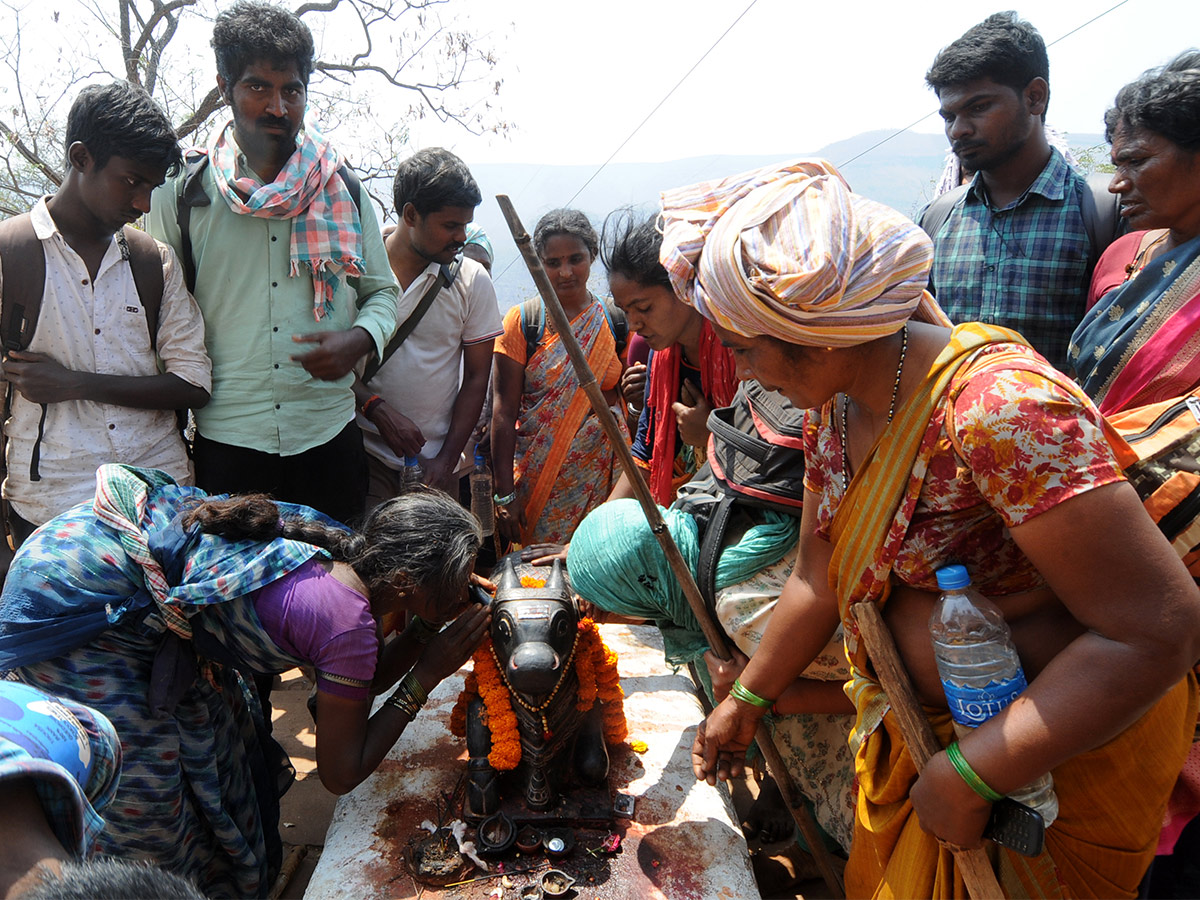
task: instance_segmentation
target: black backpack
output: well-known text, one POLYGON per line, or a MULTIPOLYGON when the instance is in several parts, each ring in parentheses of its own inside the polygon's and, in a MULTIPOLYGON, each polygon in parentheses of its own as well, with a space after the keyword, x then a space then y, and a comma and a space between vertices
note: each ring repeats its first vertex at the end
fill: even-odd
POLYGON ((701 536, 697 582, 711 612, 715 606, 717 563, 731 529, 753 525, 753 508, 770 509, 800 518, 804 495, 803 410, 795 408, 782 394, 765 389, 756 381, 742 381, 730 406, 712 410, 708 420, 710 432, 707 461, 681 490, 672 508, 689 513, 699 525, 701 536))
MULTIPOLYGON (((546 314, 542 301, 538 298, 531 298, 521 303, 521 325, 526 344, 526 361, 533 356, 544 334, 546 314)), ((628 340, 629 327, 625 315, 610 298, 603 301, 605 317, 616 344, 617 355, 623 360, 628 340)))

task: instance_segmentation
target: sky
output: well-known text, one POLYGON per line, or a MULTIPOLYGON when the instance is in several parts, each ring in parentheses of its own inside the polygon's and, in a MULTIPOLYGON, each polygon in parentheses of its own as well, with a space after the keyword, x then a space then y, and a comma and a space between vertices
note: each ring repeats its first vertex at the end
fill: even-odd
MULTIPOLYGON (((914 130, 940 132, 936 98, 924 85, 924 74, 937 51, 986 16, 1009 5, 1002 1, 812 3, 794 0, 611 0, 599 4, 554 0, 453 0, 442 13, 492 41, 500 62, 495 73, 504 80, 498 100, 504 118, 517 126, 507 137, 467 135, 461 128, 422 121, 411 127, 413 147, 445 145, 470 162, 519 162, 549 164, 600 164, 650 117, 615 157, 616 162, 652 162, 709 154, 802 154, 865 131, 902 128, 931 113, 914 130), (650 113, 715 42, 714 48, 657 111, 650 113)), ((1102 115, 1123 83, 1200 41, 1200 3, 1195 0, 1129 0, 1049 48, 1052 92, 1048 123, 1067 132, 1102 133, 1102 115)), ((1058 0, 1016 9, 1040 30, 1048 44, 1115 6, 1120 0, 1058 0)))

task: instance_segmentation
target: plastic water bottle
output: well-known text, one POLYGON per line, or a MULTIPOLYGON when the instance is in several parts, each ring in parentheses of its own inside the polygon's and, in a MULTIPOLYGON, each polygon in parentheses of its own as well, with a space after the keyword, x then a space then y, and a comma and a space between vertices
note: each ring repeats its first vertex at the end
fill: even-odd
POLYGON ((412 490, 424 483, 424 474, 418 456, 404 456, 404 466, 400 474, 400 492, 404 493, 412 490))
MULTIPOLYGON (((960 737, 1002 710, 1027 687, 1027 681, 1007 624, 1000 610, 971 586, 970 578, 964 566, 952 565, 937 570, 937 580, 942 593, 933 610, 930 620, 930 630, 939 674, 956 729, 960 737)), ((1058 802, 1051 775, 1047 773, 1034 782, 1010 794, 1011 798, 1037 810, 1048 827, 1058 815, 1058 802)))
POLYGON ((471 511, 480 522, 483 536, 488 537, 494 533, 494 516, 492 474, 481 449, 481 445, 477 443, 474 456, 474 467, 469 477, 471 504, 471 511))

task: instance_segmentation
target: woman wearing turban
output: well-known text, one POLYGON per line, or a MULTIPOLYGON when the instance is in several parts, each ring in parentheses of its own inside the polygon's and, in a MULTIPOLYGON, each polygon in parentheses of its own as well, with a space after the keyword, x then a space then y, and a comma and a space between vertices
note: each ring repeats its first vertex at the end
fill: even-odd
MULTIPOLYGON (((997 875, 1010 896, 1135 896, 1154 849, 1169 791, 1190 744, 1197 711, 1196 683, 1190 669, 1200 655, 1200 592, 1121 474, 1093 404, 1011 330, 974 323, 950 328, 926 291, 931 245, 917 227, 894 211, 850 192, 835 169, 822 161, 801 161, 665 193, 663 261, 680 296, 688 296, 734 353, 740 376, 756 378, 806 410, 806 492, 797 561, 757 651, 740 676, 742 695, 768 701, 779 696, 842 624, 851 674, 846 690, 858 709, 852 737, 859 791, 846 885, 849 896, 950 897, 966 893, 947 846, 979 846, 993 804, 983 795, 1007 795, 1051 771, 1061 807, 1042 854, 1032 860, 999 848, 997 875), (935 732, 945 745, 954 735, 934 660, 927 622, 937 594, 935 571, 951 563, 966 565, 975 586, 998 605, 1012 630, 1030 687, 1004 710, 960 739, 956 759, 939 752, 919 775, 858 635, 851 605, 866 601, 880 607, 935 732)), ((698 778, 736 776, 763 709, 731 694, 701 727, 692 753, 698 778)))

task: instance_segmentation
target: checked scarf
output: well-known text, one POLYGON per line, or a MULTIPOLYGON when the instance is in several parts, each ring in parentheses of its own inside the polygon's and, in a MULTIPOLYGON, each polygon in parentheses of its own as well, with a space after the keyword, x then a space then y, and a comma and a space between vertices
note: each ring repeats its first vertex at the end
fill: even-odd
POLYGON ((363 275, 363 246, 361 221, 358 208, 341 177, 336 175, 341 163, 340 155, 312 124, 305 124, 296 150, 273 182, 264 185, 253 177, 237 175, 237 148, 230 136, 232 118, 217 133, 209 152, 216 185, 233 212, 257 217, 293 219, 290 277, 299 277, 301 265, 307 265, 314 282, 314 318, 319 322, 332 306, 333 293, 339 276, 357 277, 363 275))

